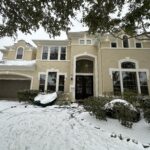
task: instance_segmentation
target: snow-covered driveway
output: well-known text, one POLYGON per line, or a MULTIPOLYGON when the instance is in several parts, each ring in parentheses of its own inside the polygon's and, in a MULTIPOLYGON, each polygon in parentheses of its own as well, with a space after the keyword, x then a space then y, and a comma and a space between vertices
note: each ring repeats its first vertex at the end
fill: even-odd
MULTIPOLYGON (((133 133, 130 141, 127 142, 127 138, 124 131, 130 131, 137 132, 133 129, 125 129, 121 129, 125 127, 120 126, 118 122, 113 120, 105 121, 100 121, 91 116, 80 107, 74 107, 58 108, 58 106, 53 106, 42 108, 34 106, 22 104, 15 102, 0 101, 0 150, 140 150, 144 149, 142 145, 142 141, 138 141, 138 144, 135 144, 132 140, 134 136, 139 136, 135 133, 133 133), (118 137, 114 138, 110 137, 113 132, 118 136, 119 132, 123 136, 123 140, 120 140, 118 137), (116 131, 115 127, 120 129, 117 130, 116 131)), ((142 135, 141 139, 145 138, 146 142, 150 139, 150 128, 148 128, 147 124, 144 124, 145 128, 145 132, 149 135, 142 135)))

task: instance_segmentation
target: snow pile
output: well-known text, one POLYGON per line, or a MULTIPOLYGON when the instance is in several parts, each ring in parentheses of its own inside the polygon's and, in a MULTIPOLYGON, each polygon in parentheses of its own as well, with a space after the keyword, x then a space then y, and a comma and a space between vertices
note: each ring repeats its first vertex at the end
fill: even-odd
POLYGON ((55 101, 57 97, 57 93, 55 91, 54 93, 46 94, 38 94, 34 99, 35 102, 40 102, 40 104, 48 104, 54 101, 54 99, 55 101))
POLYGON ((150 141, 149 126, 143 119, 139 122, 133 125, 133 129, 129 129, 124 127, 116 120, 112 119, 108 119, 108 121, 102 121, 98 120, 94 117, 89 115, 89 113, 84 111, 81 107, 71 108, 73 107, 61 108, 54 108, 57 106, 51 106, 42 108, 37 106, 30 105, 19 103, 12 103, 12 106, 17 106, 12 108, 10 104, 7 107, 6 101, 0 101, 0 106, 2 106, 2 110, 0 107, 0 150, 149 150, 149 148, 144 149, 143 142, 149 146, 150 141))
POLYGON ((2 62, 1 60, 0 66, 31 66, 35 65, 36 61, 34 60, 27 61, 25 60, 3 60, 2 62))
POLYGON ((122 104, 126 106, 129 106, 131 110, 136 111, 137 111, 135 107, 131 104, 125 100, 119 99, 115 99, 111 101, 110 102, 105 104, 104 108, 107 109, 111 109, 112 110, 115 104, 122 104))

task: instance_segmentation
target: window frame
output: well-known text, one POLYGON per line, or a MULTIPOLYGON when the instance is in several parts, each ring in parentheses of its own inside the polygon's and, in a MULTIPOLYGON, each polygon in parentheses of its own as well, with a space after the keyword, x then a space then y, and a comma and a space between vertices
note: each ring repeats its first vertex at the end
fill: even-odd
POLYGON ((118 42, 111 42, 110 45, 111 48, 117 48, 117 43, 118 42), (116 45, 116 47, 112 47, 112 43, 113 45, 115 43, 116 45))
POLYGON ((40 72, 39 75, 38 79, 39 77, 39 89, 40 91, 40 87, 41 83, 40 85, 40 79, 41 75, 45 75, 45 81, 44 86, 44 90, 45 92, 46 81, 46 77, 47 79, 46 73, 42 72, 40 72))
POLYGON ((49 46, 45 45, 43 47, 42 45, 41 59, 41 61, 67 61, 67 46, 66 45, 56 46, 58 45, 53 45, 49 46), (54 47, 58 47, 58 58, 56 59, 50 59, 51 53, 51 48, 54 47), (48 52, 47 59, 44 59, 42 58, 43 54, 43 49, 44 47, 48 47, 48 52), (63 59, 65 60, 61 59, 61 48, 64 47, 66 48, 65 59, 63 59))
POLYGON ((16 51, 16 54, 15 59, 18 60, 23 60, 24 54, 24 47, 20 46, 19 46, 16 51), (20 48, 22 48, 22 58, 17 58, 18 54, 19 47, 20 48))
POLYGON ((145 72, 146 74, 147 82, 148 94, 150 94, 149 91, 149 87, 148 83, 149 77, 149 70, 147 69, 139 69, 139 67, 137 61, 133 60, 126 59, 128 60, 120 60, 119 63, 118 68, 111 68, 110 67, 109 72, 111 76, 112 82, 113 84, 113 72, 118 71, 119 73, 120 79, 121 93, 122 93, 124 92, 123 81, 122 73, 125 72, 134 72, 136 73, 137 83, 137 93, 141 94, 141 89, 140 78, 139 73, 141 72, 145 72), (127 69, 121 68, 121 63, 126 61, 127 62, 131 61, 129 62, 134 62, 136 66, 135 69, 127 69))
POLYGON ((139 48, 137 49, 143 48, 142 43, 140 42, 135 42, 135 48, 139 48), (140 44, 141 46, 142 47, 137 47, 137 44, 140 44))
POLYGON ((122 38, 122 47, 126 49, 130 48, 130 41, 127 35, 123 35, 122 38), (127 37, 128 45, 128 47, 124 47, 124 37, 127 37))

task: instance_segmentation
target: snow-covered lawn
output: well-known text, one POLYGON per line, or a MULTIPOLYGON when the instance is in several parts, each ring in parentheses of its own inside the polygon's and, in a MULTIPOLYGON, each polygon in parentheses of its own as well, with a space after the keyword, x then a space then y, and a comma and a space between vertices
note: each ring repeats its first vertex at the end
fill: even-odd
POLYGON ((60 108, 56 105, 43 108, 35 106, 30 105, 26 105, 22 103, 6 101, 0 101, 0 150, 141 150, 145 149, 146 150, 150 149, 150 148, 143 148, 142 144, 146 144, 150 143, 150 126, 143 119, 138 123, 134 124, 132 129, 129 129, 120 125, 120 123, 116 120, 110 119, 106 122, 107 121, 100 121, 89 115, 89 113, 84 111, 82 107, 79 107, 75 104, 69 107, 60 108), (120 133, 123 138, 122 141, 119 137, 120 133))

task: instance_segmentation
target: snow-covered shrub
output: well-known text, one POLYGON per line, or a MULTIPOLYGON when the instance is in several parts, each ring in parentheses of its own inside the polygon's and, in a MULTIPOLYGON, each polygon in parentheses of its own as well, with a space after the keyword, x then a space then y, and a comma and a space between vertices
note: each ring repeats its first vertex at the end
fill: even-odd
POLYGON ((22 101, 27 101, 31 103, 33 103, 35 97, 38 95, 39 91, 37 90, 20 90, 22 91, 18 91, 17 96, 18 96, 18 100, 21 102, 22 101))
POLYGON ((133 105, 126 101, 121 99, 116 99, 109 102, 110 103, 105 104, 105 108, 106 114, 108 117, 119 119, 122 125, 123 125, 130 128, 132 127, 132 123, 135 122, 139 121, 140 117, 140 113, 133 105))
POLYGON ((87 99, 84 99, 83 104, 84 108, 88 111, 93 115, 96 116, 97 119, 106 120, 106 115, 105 111, 104 106, 108 101, 108 99, 104 97, 96 97, 98 98, 94 97, 91 97, 87 99))

